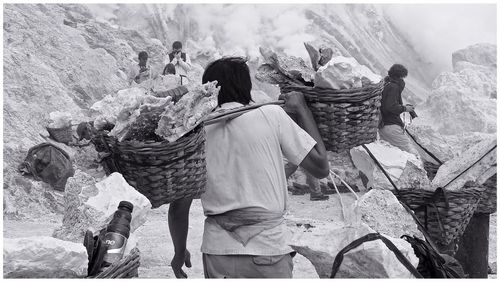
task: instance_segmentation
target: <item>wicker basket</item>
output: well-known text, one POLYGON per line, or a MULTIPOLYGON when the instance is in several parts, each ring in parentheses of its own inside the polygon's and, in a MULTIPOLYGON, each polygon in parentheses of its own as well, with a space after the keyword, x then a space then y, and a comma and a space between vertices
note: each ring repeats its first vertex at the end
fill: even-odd
POLYGON ((343 152, 360 145, 370 143, 376 140, 378 130, 380 101, 384 83, 380 83, 367 86, 362 88, 358 88, 339 90, 324 88, 315 88, 306 86, 290 85, 284 85, 280 87, 283 92, 297 91, 303 93, 307 103, 313 115, 327 150, 335 152, 343 152))
POLYGON ((481 195, 484 190, 484 187, 469 187, 459 191, 446 191, 440 187, 435 191, 431 191, 418 189, 412 190, 399 190, 399 192, 393 191, 393 192, 399 200, 409 206, 414 212, 417 217, 422 223, 433 240, 441 247, 447 246, 462 235, 477 207, 481 195))
MULTIPOLYGON (((491 177, 484 183, 482 185, 485 189, 480 198, 476 211, 476 213, 485 213, 489 214, 493 213, 497 211, 497 193, 496 174, 491 177)), ((429 162, 424 162, 424 168, 427 172, 428 178, 432 181, 436 174, 440 166, 440 165, 429 162)))
POLYGON ((204 127, 200 125, 184 136, 171 143, 167 141, 159 142, 149 142, 127 141, 119 142, 114 138, 106 135, 102 136, 111 155, 107 158, 107 166, 113 169, 107 170, 108 174, 115 171, 121 173, 130 185, 134 187, 149 199, 154 209, 178 199, 199 197, 205 191, 206 177, 205 146, 205 136, 204 127))
POLYGON ((495 213, 497 210, 497 174, 493 175, 486 181, 481 185, 485 188, 485 192, 482 193, 476 212, 477 213, 484 213, 488 214, 495 213))
POLYGON ((120 260, 114 263, 96 276, 91 278, 129 278, 138 277, 138 268, 140 265, 140 254, 139 249, 135 248, 131 250, 130 254, 126 256, 120 260))
POLYGON ((61 143, 68 144, 73 140, 72 130, 71 126, 67 126, 69 127, 58 128, 54 128, 46 127, 50 137, 56 141, 61 143))

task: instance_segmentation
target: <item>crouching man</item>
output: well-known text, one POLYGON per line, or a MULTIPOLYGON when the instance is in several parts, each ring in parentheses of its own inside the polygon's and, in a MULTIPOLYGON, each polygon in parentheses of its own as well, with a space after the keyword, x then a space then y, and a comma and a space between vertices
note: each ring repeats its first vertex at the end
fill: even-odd
MULTIPOLYGON (((301 93, 291 92, 282 96, 285 102, 284 109, 276 105, 267 105, 253 110, 233 119, 206 126, 206 155, 208 179, 205 193, 200 197, 206 217, 202 245, 204 273, 206 278, 291 278, 293 267, 292 257, 294 253, 287 241, 289 234, 283 218, 287 207, 287 189, 283 157, 285 157, 292 163, 300 166, 317 178, 323 178, 328 175, 329 165, 325 147, 320 137, 317 127, 301 93), (297 124, 288 116, 287 112, 297 117, 297 124)), ((250 93, 252 87, 249 69, 244 59, 236 57, 218 59, 208 65, 202 77, 202 82, 216 81, 221 88, 218 97, 218 109, 229 109, 247 105, 252 101, 250 93)), ((189 256, 189 252, 181 252, 171 266, 178 271, 189 256)))

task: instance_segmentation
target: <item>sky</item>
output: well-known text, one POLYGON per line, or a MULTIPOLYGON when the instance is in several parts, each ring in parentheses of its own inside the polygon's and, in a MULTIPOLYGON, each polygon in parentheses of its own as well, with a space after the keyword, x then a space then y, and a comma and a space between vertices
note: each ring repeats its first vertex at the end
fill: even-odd
POLYGON ((400 4, 382 5, 383 9, 395 24, 399 25, 410 41, 414 45, 415 49, 423 54, 437 64, 450 70, 451 68, 451 56, 452 52, 466 47, 470 45, 483 42, 496 44, 497 40, 497 7, 493 4, 400 4))

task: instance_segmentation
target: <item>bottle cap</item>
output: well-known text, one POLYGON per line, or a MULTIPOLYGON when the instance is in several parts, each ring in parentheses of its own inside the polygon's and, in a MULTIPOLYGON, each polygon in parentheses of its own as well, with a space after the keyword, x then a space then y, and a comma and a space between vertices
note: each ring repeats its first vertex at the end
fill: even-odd
POLYGON ((118 206, 119 209, 122 208, 129 211, 130 212, 134 211, 133 210, 133 204, 127 201, 121 201, 118 206))

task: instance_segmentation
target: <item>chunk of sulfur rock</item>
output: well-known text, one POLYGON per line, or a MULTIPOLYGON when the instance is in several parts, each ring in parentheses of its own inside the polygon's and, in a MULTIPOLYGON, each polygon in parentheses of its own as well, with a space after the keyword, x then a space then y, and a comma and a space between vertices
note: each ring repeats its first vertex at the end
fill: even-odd
POLYGON ((81 242, 77 243, 62 240, 46 236, 38 237, 14 238, 4 238, 3 245, 4 249, 3 264, 4 278, 84 278, 87 274, 88 258, 86 249, 81 242))
POLYGON ((399 238, 403 235, 417 236, 422 239, 424 238, 413 219, 406 209, 402 205, 391 191, 386 190, 372 189, 362 196, 359 199, 355 204, 361 215, 361 221, 366 224, 371 228, 380 233, 386 234, 394 238, 399 238))
POLYGON ((66 201, 66 207, 62 225, 54 231, 53 236, 60 239, 69 240, 76 242, 82 242, 86 229, 95 232, 107 226, 117 208, 120 201, 129 201, 134 205, 131 223, 131 232, 133 232, 139 227, 146 222, 148 213, 151 208, 151 204, 149 200, 126 182, 126 181, 120 173, 114 173, 97 183, 88 185, 82 185, 81 182, 89 182, 87 175, 79 171, 74 180, 70 179, 65 195, 66 201))

